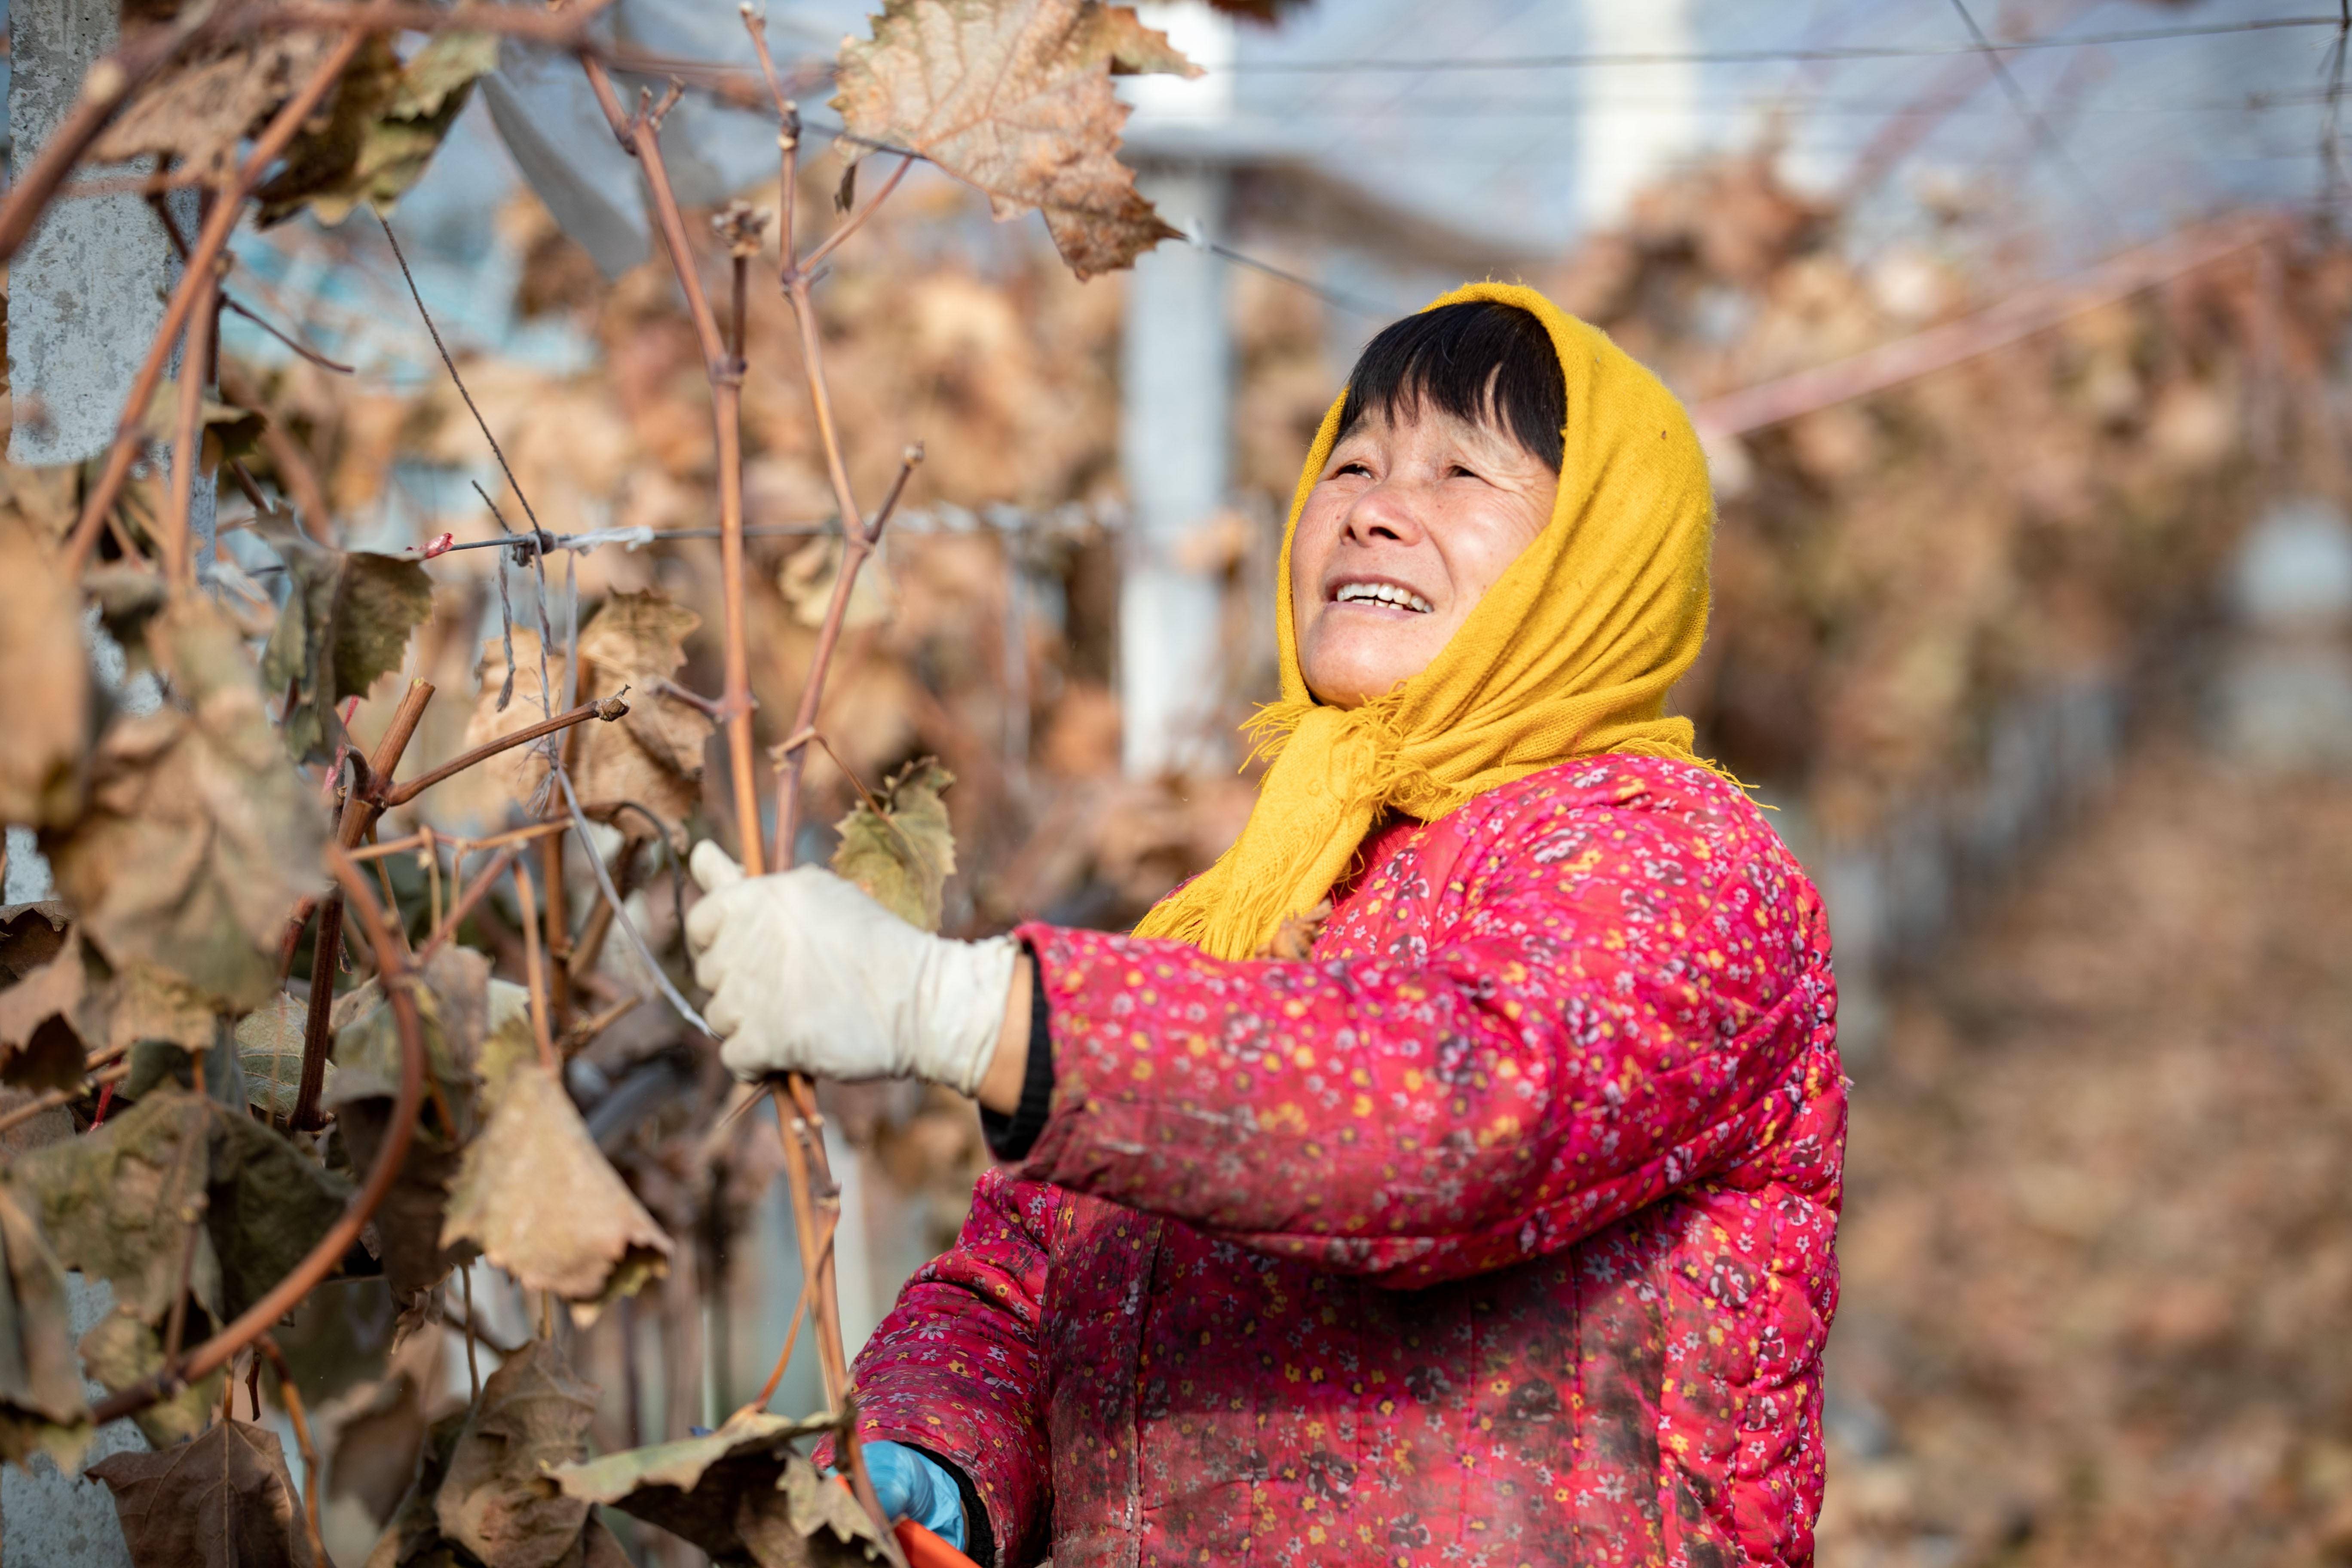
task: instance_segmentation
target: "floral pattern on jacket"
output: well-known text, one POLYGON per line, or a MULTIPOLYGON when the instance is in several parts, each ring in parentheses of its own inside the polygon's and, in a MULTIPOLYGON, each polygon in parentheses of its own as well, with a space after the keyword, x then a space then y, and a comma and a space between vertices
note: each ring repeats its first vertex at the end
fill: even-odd
POLYGON ((986 1505, 1003 1563, 1089 1564, 1804 1564, 1822 1490, 1821 1351, 1837 1298, 1834 1237, 1845 1115, 1827 931, 1816 893, 1750 801, 1713 773, 1670 761, 1610 756, 1550 769, 1480 797, 1437 824, 1397 823, 1373 836, 1307 961, 1218 962, 1180 943, 1032 925, 1055 1053, 1053 1115, 1023 1167, 986 1174, 957 1247, 919 1271, 856 1361, 866 1434, 916 1444, 961 1467, 986 1505))

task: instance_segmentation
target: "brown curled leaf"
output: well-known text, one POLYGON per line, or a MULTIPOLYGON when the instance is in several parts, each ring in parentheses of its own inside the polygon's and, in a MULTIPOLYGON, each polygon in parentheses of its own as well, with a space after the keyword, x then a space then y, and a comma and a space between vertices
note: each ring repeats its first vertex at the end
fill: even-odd
POLYGON ((323 62, 335 39, 325 29, 278 28, 254 38, 194 57, 162 73, 130 102, 92 146, 93 162, 121 163, 144 154, 171 154, 180 167, 215 178, 226 174, 236 161, 241 142, 323 62))
POLYGON ((70 1470, 92 1433, 71 1331, 64 1269, 28 1214, 4 1187, 0 1189, 0 1460, 21 1461, 38 1451, 70 1470))
POLYGON ((344 552, 316 543, 301 533, 289 514, 272 513, 257 530, 285 561, 292 586, 263 655, 261 679, 273 693, 292 688, 296 697, 283 725, 287 747, 299 759, 325 760, 342 733, 335 707, 346 698, 363 694, 378 679, 399 667, 412 631, 433 611, 431 580, 419 562, 364 552, 344 552))
POLYGON ((575 1321, 592 1322, 604 1304, 666 1273, 673 1244, 604 1158, 556 1074, 537 1059, 527 1020, 509 1019, 485 1045, 482 1061, 484 1092, 492 1106, 482 1130, 467 1147, 450 1189, 440 1243, 443 1247, 474 1247, 527 1289, 548 1289, 572 1303, 575 1321))
POLYGON ((448 32, 436 35, 404 64, 383 39, 373 40, 345 74, 327 124, 293 143, 283 170, 262 186, 259 222, 266 227, 307 207, 322 225, 338 225, 362 203, 386 215, 425 171, 465 106, 476 79, 498 65, 498 37, 488 33, 448 32))
POLYGON ((554 1568, 578 1548, 591 1505, 566 1493, 546 1472, 553 1467, 576 1462, 586 1454, 588 1431, 596 1411, 593 1388, 566 1369, 551 1346, 536 1340, 508 1359, 484 1382, 479 1399, 456 1439, 435 1502, 438 1531, 484 1562, 506 1568, 554 1568))
POLYGON ((943 916, 943 882, 956 866, 953 833, 941 795, 955 778, 932 757, 911 762, 887 781, 877 799, 880 812, 861 799, 835 826, 840 840, 831 862, 834 870, 917 928, 936 932, 943 916))
POLYGON ((313 1568, 316 1563, 302 1523, 301 1511, 278 1437, 266 1427, 232 1418, 216 1423, 190 1442, 151 1453, 118 1453, 91 1466, 88 1473, 112 1490, 125 1541, 137 1568, 313 1568))
POLYGON ((628 690, 626 716, 618 722, 580 726, 571 742, 574 786, 589 816, 610 822, 625 802, 635 801, 670 823, 685 818, 699 802, 705 745, 714 727, 708 715, 667 690, 670 678, 687 662, 683 643, 699 626, 699 616, 656 591, 615 594, 606 600, 579 636, 583 692, 628 690))
POLYGON ((1140 25, 1132 10, 1088 0, 887 0, 869 41, 845 43, 836 71, 840 91, 832 102, 854 135, 920 153, 954 176, 983 191, 1000 219, 1034 207, 1040 210, 1065 260, 1080 279, 1126 267, 1162 238, 1181 237, 1152 209, 1115 153, 1129 110, 1112 90, 1113 71, 1199 74, 1160 34, 1140 25))
MULTIPOLYGON (((587 1504, 614 1507, 680 1537, 721 1561, 749 1554, 764 1567, 780 1560, 772 1540, 779 1526, 789 1532, 788 1501, 780 1494, 789 1465, 796 1462, 814 1477, 814 1470, 791 1454, 790 1442, 830 1429, 830 1417, 800 1422, 758 1412, 734 1415, 720 1428, 704 1436, 622 1451, 553 1468, 550 1476, 567 1494, 587 1504), (755 1539, 770 1542, 764 1553, 751 1543, 755 1539)), ((804 1540, 811 1531, 799 1531, 794 1539, 804 1540)), ((782 1563, 801 1561, 784 1554, 782 1563)))
POLYGON ((91 679, 82 626, 81 596, 51 542, 21 517, 0 512, 0 555, 9 565, 0 575, 0 725, 7 742, 0 748, 0 822, 54 826, 68 826, 79 811, 85 787, 92 712, 91 679))
POLYGON ((260 1005, 277 990, 277 950, 289 910, 316 886, 325 826, 320 802, 287 761, 237 628, 208 601, 176 601, 152 622, 147 647, 169 679, 175 700, 142 717, 116 719, 98 743, 88 810, 69 832, 43 837, 61 893, 79 911, 81 936, 120 970, 143 960, 189 984, 215 1004, 238 1012, 260 1005))

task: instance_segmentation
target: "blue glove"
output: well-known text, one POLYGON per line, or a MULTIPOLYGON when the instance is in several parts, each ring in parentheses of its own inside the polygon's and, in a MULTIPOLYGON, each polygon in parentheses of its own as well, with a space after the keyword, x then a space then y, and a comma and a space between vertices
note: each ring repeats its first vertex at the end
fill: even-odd
POLYGON ((908 1519, 920 1524, 961 1552, 965 1547, 966 1527, 961 1489, 954 1475, 921 1451, 895 1442, 873 1441, 862 1444, 862 1458, 885 1514, 893 1521, 908 1519))

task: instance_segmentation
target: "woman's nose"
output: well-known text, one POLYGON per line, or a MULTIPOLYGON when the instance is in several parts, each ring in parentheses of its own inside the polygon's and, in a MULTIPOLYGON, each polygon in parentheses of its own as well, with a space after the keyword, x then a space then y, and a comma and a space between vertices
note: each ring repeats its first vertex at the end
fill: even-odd
POLYGON ((1427 532, 1416 500, 1408 488, 1392 478, 1369 487, 1357 497, 1344 519, 1343 536, 1351 542, 1367 545, 1378 542, 1417 544, 1427 532))

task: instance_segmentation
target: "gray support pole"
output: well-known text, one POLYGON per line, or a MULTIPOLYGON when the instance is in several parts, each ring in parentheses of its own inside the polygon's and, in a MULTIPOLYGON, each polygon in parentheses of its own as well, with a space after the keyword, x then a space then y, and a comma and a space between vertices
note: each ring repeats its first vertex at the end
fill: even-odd
MULTIPOLYGON (((78 462, 103 452, 111 440, 136 371, 164 312, 162 294, 177 281, 177 262, 154 214, 138 194, 56 200, 9 268, 7 337, 13 416, 7 458, 26 466, 78 462)), ((12 0, 10 22, 13 74, 8 108, 15 161, 20 169, 35 155, 72 109, 90 65, 118 41, 118 6, 113 0, 12 0)), ((212 483, 199 474, 190 511, 200 574, 213 560, 216 514, 212 483)), ((197 223, 195 193, 183 190, 172 197, 181 231, 193 237, 197 223)), ((145 172, 141 165, 81 171, 83 179, 145 172)))
POLYGON ((1587 47, 1596 52, 1656 56, 1659 63, 1643 67, 1636 76, 1644 102, 1640 111, 1630 114, 1598 101, 1612 73, 1593 73, 1580 84, 1590 106, 1578 122, 1577 202, 1582 228, 1612 228, 1624 220, 1632 198, 1646 184, 1659 177, 1675 159, 1688 155, 1699 142, 1700 68, 1685 59, 1694 46, 1693 0, 1583 0, 1587 47))
MULTIPOLYGON (((1138 259, 1129 288, 1123 341, 1121 455, 1132 507, 1120 598, 1119 655, 1124 766, 1130 774, 1197 771, 1230 763, 1230 746, 1213 730, 1221 665, 1219 584, 1210 573, 1184 565, 1182 542, 1228 500, 1233 373, 1222 261, 1201 247, 1169 240, 1138 259)), ((1147 170, 1138 184, 1169 221, 1198 234, 1221 232, 1229 181, 1223 168, 1197 164, 1147 170)))

